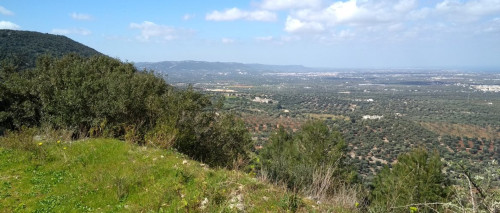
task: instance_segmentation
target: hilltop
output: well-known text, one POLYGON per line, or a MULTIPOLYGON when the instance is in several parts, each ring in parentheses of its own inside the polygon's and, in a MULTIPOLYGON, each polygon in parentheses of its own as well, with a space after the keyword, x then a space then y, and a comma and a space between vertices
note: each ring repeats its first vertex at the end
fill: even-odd
POLYGON ((35 65, 36 58, 41 55, 46 54, 57 57, 60 57, 69 53, 75 53, 83 56, 102 55, 101 53, 91 48, 66 37, 66 36, 44 33, 28 31, 8 30, 0 30, 0 61, 1 61, 7 58, 12 58, 23 63, 23 67, 34 67, 35 65))
POLYGON ((0 138, 0 142, 4 145, 24 142, 24 148, 0 148, 0 212, 69 212, 73 211, 84 212, 92 211, 105 212, 146 212, 150 211, 161 212, 235 212, 239 211, 252 212, 274 212, 297 211, 301 212, 322 211, 339 211, 328 204, 318 205, 311 200, 302 198, 280 187, 263 182, 241 171, 210 168, 206 165, 189 159, 184 155, 175 151, 135 145, 114 139, 92 139, 73 141, 50 139, 35 141, 30 134, 6 138, 0 138))
MULTIPOLYGON (((192 85, 184 89, 172 86, 154 72, 140 71, 132 64, 102 55, 84 56, 74 52, 58 58, 57 54, 39 56, 35 68, 25 68, 33 58, 18 58, 16 65, 6 60, 0 68, 0 196, 0 211, 52 212, 79 211, 115 212, 119 211, 142 212, 150 211, 165 212, 231 212, 238 211, 261 212, 348 212, 407 212, 456 211, 465 212, 480 210, 496 212, 498 208, 498 174, 495 141, 479 140, 437 135, 406 116, 430 117, 432 112, 456 114, 460 111, 441 111, 428 97, 443 98, 426 94, 424 103, 409 99, 406 94, 415 95, 421 88, 388 97, 384 88, 379 91, 385 99, 371 97, 378 88, 354 90, 351 81, 366 85, 365 78, 342 77, 333 72, 318 76, 314 73, 292 73, 293 79, 287 79, 278 71, 254 68, 262 77, 257 80, 248 77, 255 74, 235 67, 248 65, 237 64, 228 70, 217 70, 219 65, 206 62, 187 62, 183 65, 170 63, 170 68, 187 77, 196 76, 220 91, 230 86, 247 90, 247 94, 224 94, 225 98, 197 91, 192 85), (252 137, 247 124, 241 119, 252 115, 256 130, 268 129, 273 121, 285 117, 295 122, 294 129, 277 125, 264 141, 252 137), (487 151, 491 159, 480 158, 484 163, 474 168, 456 159, 463 159, 482 150, 487 151), (399 96, 400 110, 385 107, 384 100, 393 105, 399 96), (461 140, 462 148, 469 152, 454 152, 455 140, 461 140), (257 97, 274 102, 264 103, 251 102, 257 97), (238 79, 257 82, 256 89, 238 79), (360 178, 357 170, 373 176, 360 178), (444 153, 435 147, 447 148, 451 154, 444 153), (264 115, 260 109, 278 113, 264 115), (264 94, 272 90, 286 93, 264 94), (233 106, 224 107, 224 99, 233 106), (472 184, 478 193, 470 193, 472 184), (235 80, 223 77, 240 76, 235 80), (337 87, 331 91, 326 85, 337 87), (278 81, 277 87, 269 87, 278 81), (292 87, 288 83, 300 83, 292 87), (313 84, 306 83, 312 78, 313 84)), ((44 50, 65 44, 38 42, 44 50)), ((492 101, 478 109, 487 113, 496 102, 492 101)), ((483 114, 496 124, 495 113, 483 114)), ((397 86, 398 91, 407 86, 397 86)), ((415 121, 437 121, 423 119, 415 121)), ((449 131, 437 125, 444 132, 449 131)))

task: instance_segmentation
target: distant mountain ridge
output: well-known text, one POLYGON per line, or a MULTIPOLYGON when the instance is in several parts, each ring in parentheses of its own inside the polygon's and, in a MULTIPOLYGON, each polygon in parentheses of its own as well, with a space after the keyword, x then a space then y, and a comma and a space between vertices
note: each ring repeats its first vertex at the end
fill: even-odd
POLYGON ((276 65, 254 64, 250 64, 231 62, 217 62, 197 61, 188 60, 184 61, 173 61, 151 62, 139 62, 135 63, 135 66, 140 69, 150 69, 154 70, 158 72, 179 71, 217 71, 219 72, 236 71, 250 72, 255 71, 277 71, 298 72, 312 70, 312 68, 305 67, 301 65, 276 65))
POLYGON ((240 80, 240 82, 244 82, 250 76, 261 76, 265 73, 282 72, 311 72, 317 69, 305 67, 300 65, 276 65, 254 64, 250 64, 231 62, 217 62, 195 61, 187 61, 174 61, 152 62, 138 62, 134 65, 140 70, 152 70, 156 73, 164 76, 171 83, 193 83, 202 81, 205 82, 225 81, 240 80))
POLYGON ((57 57, 60 57, 69 53, 76 53, 83 56, 102 55, 102 54, 94 49, 73 40, 65 36, 29 31, 7 30, 0 30, 0 61, 10 58, 22 63, 22 67, 26 68, 35 66, 36 60, 40 55, 47 54, 57 57))

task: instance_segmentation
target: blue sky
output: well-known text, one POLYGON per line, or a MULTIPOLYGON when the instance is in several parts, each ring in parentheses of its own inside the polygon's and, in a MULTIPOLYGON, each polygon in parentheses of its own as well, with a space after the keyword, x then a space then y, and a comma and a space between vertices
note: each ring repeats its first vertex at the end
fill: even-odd
POLYGON ((161 0, 147 1, 125 0, 84 1, 68 0, 0 0, 0 29, 13 29, 35 31, 64 35, 106 54, 127 61, 195 60, 275 64, 298 64, 315 67, 356 68, 460 67, 477 68, 500 68, 500 0, 347 0, 343 1, 325 0, 219 0, 212 1, 190 0, 161 0))

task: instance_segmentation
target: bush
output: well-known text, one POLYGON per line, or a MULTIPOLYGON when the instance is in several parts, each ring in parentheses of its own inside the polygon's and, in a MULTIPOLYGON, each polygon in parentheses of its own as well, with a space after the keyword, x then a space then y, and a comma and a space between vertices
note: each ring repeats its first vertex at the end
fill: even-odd
POLYGON ((453 199, 450 199, 452 203, 450 205, 451 209, 457 212, 500 212, 500 191, 498 187, 500 186, 500 168, 496 160, 487 163, 485 167, 481 167, 477 173, 472 173, 470 168, 463 165, 463 162, 450 162, 450 166, 449 170, 458 175, 456 184, 453 187, 453 199))
POLYGON ((95 56, 87 58, 73 54, 69 54, 59 59, 48 56, 39 57, 35 69, 17 70, 14 65, 3 65, 0 73, 2 77, 0 98, 1 106, 0 125, 7 129, 18 129, 22 126, 46 126, 56 129, 71 129, 77 134, 89 135, 91 128, 95 127, 93 133, 107 132, 113 136, 123 136, 125 128, 131 125, 138 127, 138 132, 143 133, 145 129, 155 124, 156 119, 163 111, 155 103, 169 92, 170 86, 161 79, 148 72, 138 72, 132 64, 124 63, 106 56, 95 56))
POLYGON ((346 164, 345 144, 339 132, 330 131, 326 125, 320 121, 311 121, 302 126, 302 130, 295 134, 291 134, 287 132, 282 128, 273 133, 260 155, 262 160, 262 170, 267 173, 269 179, 285 183, 291 189, 299 190, 317 199, 321 199, 334 193, 335 189, 340 186, 351 183, 355 180, 355 174, 351 172, 346 164))
POLYGON ((173 147, 195 159, 203 161, 213 166, 231 167, 234 160, 245 160, 251 143, 250 136, 243 123, 232 116, 217 116, 215 107, 208 97, 189 88, 185 90, 177 90, 166 83, 163 79, 145 71, 139 72, 131 63, 123 63, 118 60, 102 55, 87 58, 74 54, 69 54, 59 59, 48 56, 38 58, 36 68, 19 71, 13 63, 4 63, 0 70, 0 131, 11 130, 18 130, 24 125, 30 127, 43 127, 56 130, 71 130, 73 138, 88 137, 114 137, 142 145, 149 144, 166 148, 173 147))
POLYGON ((31 158, 37 160, 45 160, 50 156, 46 149, 47 146, 45 142, 40 139, 42 139, 40 135, 37 136, 38 130, 34 128, 21 127, 20 131, 7 131, 5 135, 0 138, 0 147, 13 150, 18 150, 27 151, 31 153, 31 158))
POLYGON ((190 126, 190 130, 181 129, 181 136, 183 132, 190 132, 192 137, 197 138, 194 140, 188 140, 191 138, 184 135, 182 139, 175 142, 174 147, 180 151, 187 154, 195 159, 213 166, 218 166, 232 168, 233 166, 233 162, 240 159, 247 160, 249 151, 252 143, 251 137, 242 120, 234 118, 234 115, 223 115, 213 118, 207 125, 202 125, 206 122, 201 122, 196 125, 190 126))
POLYGON ((18 131, 7 131, 3 137, 0 137, 0 146, 9 149, 16 149, 20 150, 33 152, 37 149, 37 145, 35 139, 36 134, 37 130, 33 128, 29 128, 23 127, 18 131))
POLYGON ((386 212, 394 212, 407 211, 409 205, 417 207, 423 212, 433 212, 433 209, 439 209, 443 206, 429 203, 445 202, 450 190, 449 186, 450 184, 446 176, 442 173, 443 165, 436 150, 430 154, 425 148, 418 148, 409 153, 403 154, 398 157, 398 162, 390 169, 386 166, 382 169, 374 179, 373 184, 374 189, 371 194, 372 202, 371 208, 375 211, 386 212))

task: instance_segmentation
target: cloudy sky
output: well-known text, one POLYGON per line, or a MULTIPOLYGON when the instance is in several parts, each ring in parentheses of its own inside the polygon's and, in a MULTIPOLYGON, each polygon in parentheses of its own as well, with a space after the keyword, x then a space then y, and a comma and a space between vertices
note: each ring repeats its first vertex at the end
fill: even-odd
POLYGON ((500 0, 347 0, 343 1, 327 0, 161 0, 142 1, 132 0, 79 1, 59 0, 12 0, 0 2, 0 29, 17 29, 65 35, 108 55, 130 61, 194 60, 278 64, 300 64, 313 67, 392 68, 421 67, 439 67, 500 68, 500 0))

